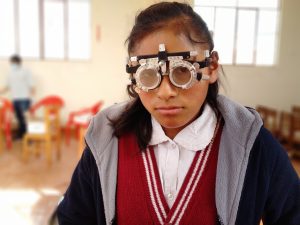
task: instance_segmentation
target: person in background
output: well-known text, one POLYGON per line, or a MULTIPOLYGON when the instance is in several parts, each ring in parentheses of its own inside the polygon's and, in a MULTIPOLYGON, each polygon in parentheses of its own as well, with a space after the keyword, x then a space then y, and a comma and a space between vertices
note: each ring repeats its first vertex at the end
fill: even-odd
POLYGON ((16 136, 13 138, 17 139, 22 138, 26 131, 26 120, 25 113, 29 108, 31 104, 31 98, 33 94, 34 96, 35 90, 32 75, 30 71, 22 67, 22 58, 18 55, 12 55, 10 60, 11 67, 9 72, 7 78, 6 86, 0 90, 0 94, 2 94, 9 91, 11 95, 12 100, 16 117, 18 122, 18 130, 16 136))
POLYGON ((285 151, 269 131, 265 129, 258 113, 253 109, 245 107, 218 93, 220 69, 218 53, 214 49, 213 40, 205 22, 188 4, 175 2, 161 2, 152 5, 139 13, 127 40, 129 59, 125 69, 132 81, 127 88, 131 99, 127 102, 114 105, 102 111, 93 118, 85 137, 87 146, 74 172, 69 186, 57 210, 59 224, 64 225, 69 224, 102 225, 106 224, 131 225, 161 224, 196 225, 258 225, 262 219, 264 224, 281 225, 300 225, 300 185, 298 176, 293 168, 285 151))

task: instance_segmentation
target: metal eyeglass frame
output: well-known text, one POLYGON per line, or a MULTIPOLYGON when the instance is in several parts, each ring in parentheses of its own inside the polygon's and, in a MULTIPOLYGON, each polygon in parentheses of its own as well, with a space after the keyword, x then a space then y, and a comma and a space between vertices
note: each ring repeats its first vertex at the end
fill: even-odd
POLYGON ((137 85, 137 87, 144 91, 152 90, 160 86, 162 80, 162 76, 169 75, 170 80, 173 85, 180 88, 185 89, 189 88, 197 81, 204 80, 208 80, 209 76, 201 72, 201 68, 202 69, 209 66, 211 60, 210 59, 209 51, 204 49, 204 55, 205 59, 202 61, 193 61, 189 59, 198 55, 198 51, 192 51, 169 53, 166 52, 164 44, 160 44, 158 54, 148 55, 132 56, 126 66, 126 72, 132 75, 130 79, 133 85, 137 85), (188 69, 191 75, 189 81, 184 84, 177 84, 173 77, 173 71, 179 67, 183 67, 188 69), (140 79, 140 74, 147 69, 152 69, 150 70, 156 71, 157 81, 155 84, 149 87, 143 85, 140 79), (131 66, 133 62, 139 63, 139 65, 131 66), (167 67, 169 67, 169 71, 167 74, 167 67))

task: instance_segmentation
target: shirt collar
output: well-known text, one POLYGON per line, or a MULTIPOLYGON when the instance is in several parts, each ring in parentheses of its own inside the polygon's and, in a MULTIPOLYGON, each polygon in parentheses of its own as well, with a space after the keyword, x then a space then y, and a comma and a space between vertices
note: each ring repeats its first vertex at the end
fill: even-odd
POLYGON ((149 145, 157 145, 167 141, 174 142, 184 148, 188 150, 196 151, 204 149, 210 142, 213 136, 217 120, 216 116, 214 112, 210 106, 207 103, 202 113, 199 117, 186 127, 177 134, 173 140, 166 136, 161 126, 153 116, 152 118, 152 129, 153 127, 152 136, 149 145))

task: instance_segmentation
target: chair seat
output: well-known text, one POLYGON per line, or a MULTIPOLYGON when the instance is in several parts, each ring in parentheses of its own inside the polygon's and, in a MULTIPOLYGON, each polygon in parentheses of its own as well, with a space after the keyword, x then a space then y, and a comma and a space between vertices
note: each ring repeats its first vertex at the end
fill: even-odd
POLYGON ((46 126, 44 122, 45 121, 28 121, 27 126, 27 133, 32 134, 45 134, 46 132, 46 126))
POLYGON ((81 125, 83 125, 88 124, 92 116, 92 113, 87 113, 87 114, 76 116, 75 116, 73 120, 74 122, 74 124, 81 125))

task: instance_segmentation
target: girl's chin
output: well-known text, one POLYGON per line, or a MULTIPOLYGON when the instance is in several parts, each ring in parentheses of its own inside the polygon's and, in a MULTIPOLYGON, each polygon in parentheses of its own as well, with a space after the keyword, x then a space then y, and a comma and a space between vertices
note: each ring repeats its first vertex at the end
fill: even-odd
POLYGON ((179 131, 183 129, 185 126, 186 128, 187 123, 178 123, 171 122, 167 123, 160 123, 164 130, 179 130, 179 131))

